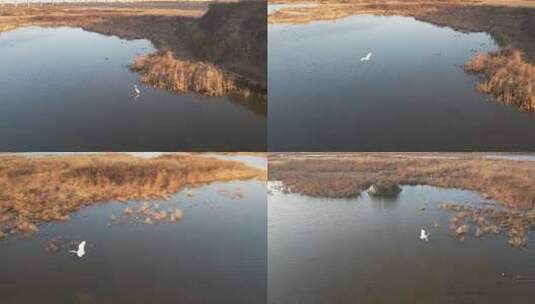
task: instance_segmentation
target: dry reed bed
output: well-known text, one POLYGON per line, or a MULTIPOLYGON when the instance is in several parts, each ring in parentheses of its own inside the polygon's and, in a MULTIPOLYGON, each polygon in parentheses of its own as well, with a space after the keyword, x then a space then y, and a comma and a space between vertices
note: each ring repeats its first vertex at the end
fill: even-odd
POLYGON ((299 154, 271 154, 269 158, 269 179, 283 182, 289 191, 312 196, 325 197, 347 197, 356 196, 373 184, 378 183, 393 183, 407 185, 428 185, 447 188, 455 188, 476 191, 487 197, 492 197, 503 203, 510 208, 531 209, 535 208, 535 162, 486 159, 478 154, 455 154, 456 158, 452 159, 436 154, 422 155, 400 154, 332 154, 330 158, 326 152, 322 157, 299 154))
POLYGON ((32 158, 5 156, 0 158, 0 237, 10 233, 24 232, 29 233, 37 231, 40 223, 44 222, 69 219, 69 214, 86 206, 102 203, 112 200, 124 201, 135 200, 165 199, 186 186, 196 186, 216 181, 256 179, 265 179, 265 172, 234 161, 227 161, 206 157, 191 155, 166 155, 151 159, 141 159, 126 155, 107 155, 77 156, 32 158))
POLYGON ((465 64, 464 68, 468 73, 482 74, 482 80, 478 87, 480 91, 488 94, 497 100, 507 104, 512 104, 524 111, 535 111, 535 65, 529 63, 524 60, 522 54, 518 50, 505 49, 488 54, 479 53, 472 60, 465 64))
POLYGON ((260 87, 255 88, 242 79, 236 74, 225 71, 208 62, 184 60, 176 58, 171 51, 161 51, 151 54, 138 56, 131 65, 131 69, 141 74, 141 81, 155 87, 181 93, 192 91, 211 96, 222 96, 227 95, 242 100, 258 100, 267 101, 266 95, 260 87))

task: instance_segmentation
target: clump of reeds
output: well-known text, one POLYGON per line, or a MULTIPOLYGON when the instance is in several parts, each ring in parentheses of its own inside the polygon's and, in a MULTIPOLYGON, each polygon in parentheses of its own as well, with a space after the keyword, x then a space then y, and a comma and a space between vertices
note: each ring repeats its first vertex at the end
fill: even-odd
POLYGON ((460 240, 464 240, 469 231, 473 231, 475 237, 479 238, 486 235, 495 235, 502 231, 506 234, 508 244, 514 247, 526 247, 528 243, 528 230, 535 228, 535 211, 521 211, 508 209, 504 210, 498 210, 495 208, 481 208, 453 203, 445 203, 438 206, 442 209, 449 210, 457 213, 451 218, 449 228, 452 233, 457 236, 460 240))
POLYGON ((190 91, 212 96, 234 95, 247 100, 257 94, 254 90, 250 88, 245 84, 245 80, 241 79, 236 75, 223 70, 208 62, 184 60, 176 58, 171 51, 162 51, 150 54, 138 56, 131 65, 131 69, 140 73, 142 82, 149 84, 155 87, 165 89, 170 91, 182 93, 190 91))
POLYGON ((179 220, 183 218, 183 213, 180 209, 176 208, 171 208, 167 210, 161 209, 158 203, 152 205, 147 202, 145 202, 136 210, 132 208, 128 207, 123 210, 124 215, 128 218, 134 219, 142 222, 148 225, 159 223, 163 221, 167 221, 171 223, 175 223, 179 220))
POLYGON ((501 102, 514 105, 524 111, 535 111, 535 65, 526 61, 520 51, 507 48, 495 52, 478 54, 471 60, 464 65, 464 69, 468 72, 482 75, 482 80, 478 87, 479 90, 490 95, 501 102))

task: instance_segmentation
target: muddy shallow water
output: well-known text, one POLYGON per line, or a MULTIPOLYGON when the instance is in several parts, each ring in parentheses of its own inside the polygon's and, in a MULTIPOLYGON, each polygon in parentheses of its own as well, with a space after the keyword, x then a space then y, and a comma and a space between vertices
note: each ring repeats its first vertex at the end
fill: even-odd
POLYGON ((0 242, 0 260, 2 264, 0 275, 0 293, 4 304, 34 303, 178 303, 221 303, 221 299, 226 299, 230 303, 265 303, 266 299, 267 224, 265 184, 257 181, 235 181, 224 183, 220 182, 180 192, 168 201, 156 201, 163 210, 178 207, 184 212, 184 218, 176 223, 162 222, 151 226, 134 220, 125 220, 122 214, 126 207, 136 208, 141 202, 130 202, 123 204, 115 202, 83 209, 66 222, 45 224, 36 235, 11 237, 0 242), (64 250, 51 254, 45 250, 47 242, 56 235, 87 242, 87 255, 80 259, 64 250), (112 213, 119 217, 120 223, 109 226, 112 213), (238 197, 227 194, 235 192, 242 194, 238 197))
MULTIPOLYGON (((422 186, 405 186, 397 198, 371 198, 365 193, 355 199, 322 199, 270 191, 268 198, 268 285, 269 303, 530 303, 535 295, 535 262, 533 249, 515 249, 509 246, 502 235, 480 239, 469 237, 462 242, 448 233, 448 221, 452 213, 439 209, 437 204, 446 201, 481 203, 485 200, 473 192, 422 186), (419 240, 419 231, 423 227, 430 232, 430 241, 426 243, 419 240), (434 228, 433 221, 438 221, 438 227, 434 228)), ((530 235, 530 245, 534 246, 535 237, 530 235)))
POLYGON ((2 69, 0 80, 0 149, 4 151, 95 151, 140 150, 163 151, 198 150, 213 151, 264 150, 266 143, 266 119, 265 106, 235 101, 225 97, 209 97, 193 93, 183 94, 172 94, 166 91, 154 89, 138 83, 139 75, 129 70, 128 66, 138 54, 154 52, 154 48, 148 40, 126 40, 84 31, 78 28, 51 28, 29 27, 0 34, 0 65, 2 69), (133 87, 137 82, 141 89, 141 96, 135 99, 133 87))
POLYGON ((269 149, 273 151, 340 151, 387 150, 391 151, 472 150, 531 150, 535 144, 535 138, 525 136, 535 131, 535 114, 523 113, 512 107, 489 101, 487 96, 475 90, 479 77, 465 74, 461 66, 478 52, 487 52, 498 48, 493 39, 486 33, 464 33, 418 21, 410 17, 359 15, 332 21, 319 21, 306 24, 270 24, 268 30, 269 140, 269 149), (369 52, 373 53, 370 62, 359 61, 369 52))

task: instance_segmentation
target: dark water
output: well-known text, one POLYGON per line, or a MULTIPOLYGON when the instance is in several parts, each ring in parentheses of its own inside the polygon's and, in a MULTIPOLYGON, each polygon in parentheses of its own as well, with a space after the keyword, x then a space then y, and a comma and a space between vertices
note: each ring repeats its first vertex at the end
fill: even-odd
MULTIPOLYGON (((503 236, 480 239, 468 238, 462 243, 448 233, 448 220, 452 213, 438 209, 437 204, 448 200, 479 203, 485 201, 473 192, 441 189, 427 186, 404 187, 397 199, 372 199, 366 193, 355 199, 320 199, 272 191, 268 198, 268 285, 269 303, 445 303, 532 303, 535 292, 535 251, 531 249, 514 249, 507 244, 503 236), (430 232, 430 241, 426 243, 419 240, 419 234, 422 226, 430 232), (433 219, 439 223, 438 229, 433 227, 433 219)), ((532 247, 535 239, 531 234, 530 241, 532 247)))
POLYGON ((129 222, 108 226, 112 213, 120 217, 125 207, 139 206, 139 202, 124 204, 113 202, 108 204, 86 208, 74 215, 70 221, 43 225, 35 236, 11 238, 0 242, 0 300, 1 304, 52 303, 104 303, 108 304, 135 303, 266 303, 267 224, 266 203, 266 187, 264 183, 253 181, 235 182, 217 183, 193 189, 194 197, 187 197, 187 191, 180 192, 169 201, 160 201, 160 208, 179 207, 184 213, 184 218, 177 223, 163 223, 152 225, 134 222, 129 222), (49 253, 45 251, 46 241, 55 236, 67 236, 73 239, 87 241, 87 255, 80 259, 64 251, 49 253), (220 194, 220 190, 239 191, 244 194, 242 199, 234 199, 220 194))
POLYGON ((146 40, 127 41, 117 38, 84 31, 77 28, 58 28, 50 29, 30 27, 0 34, 0 65, 2 69, 0 81, 0 151, 175 151, 186 150, 223 151, 266 150, 266 111, 249 103, 233 101, 225 97, 209 97, 196 94, 175 94, 143 86, 140 98, 134 98, 133 85, 138 83, 139 75, 130 71, 127 67, 137 55, 154 51, 150 42, 146 40))
POLYGON ((532 150, 535 145, 535 137, 525 135, 535 133, 535 114, 520 113, 516 108, 488 101, 486 96, 476 91, 477 77, 465 74, 460 66, 474 56, 474 51, 487 52, 496 48, 495 42, 485 33, 460 33, 446 27, 439 27, 406 17, 359 15, 333 21, 322 21, 301 25, 269 24, 268 44, 269 84, 269 149, 273 151, 340 151, 387 150, 391 151, 472 150, 532 150), (369 52, 373 53, 371 60, 363 63, 359 60, 369 52))

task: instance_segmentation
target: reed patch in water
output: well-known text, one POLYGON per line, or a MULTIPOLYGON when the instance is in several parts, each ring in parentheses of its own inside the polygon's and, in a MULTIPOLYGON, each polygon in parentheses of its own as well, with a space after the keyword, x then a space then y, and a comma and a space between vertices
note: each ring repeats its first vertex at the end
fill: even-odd
POLYGON ((524 111, 535 111, 535 65, 526 61, 520 51, 507 48, 491 53, 482 53, 478 54, 471 60, 464 65, 465 71, 476 74, 480 74, 482 78, 481 83, 477 86, 480 91, 488 94, 497 100, 506 104, 514 105, 524 111))
POLYGON ((507 237, 507 243, 514 247, 527 247, 528 243, 528 231, 535 229, 535 210, 524 211, 512 210, 498 210, 495 208, 481 208, 468 205, 463 205, 451 202, 438 205, 442 209, 457 212, 450 220, 449 231, 463 241, 469 233, 473 232, 473 236, 477 238, 496 235, 503 231, 507 237))
MULTIPOLYGON (((246 81, 235 74, 223 70, 208 62, 184 60, 176 58, 171 51, 161 51, 151 54, 138 56, 131 65, 131 69, 140 73, 142 82, 149 84, 155 87, 175 92, 182 93, 191 91, 212 96, 222 96, 227 95, 237 97, 240 99, 249 100, 255 97, 259 97, 259 87, 255 88, 250 88, 246 81)), ((266 100, 261 98, 256 100, 266 100)))

